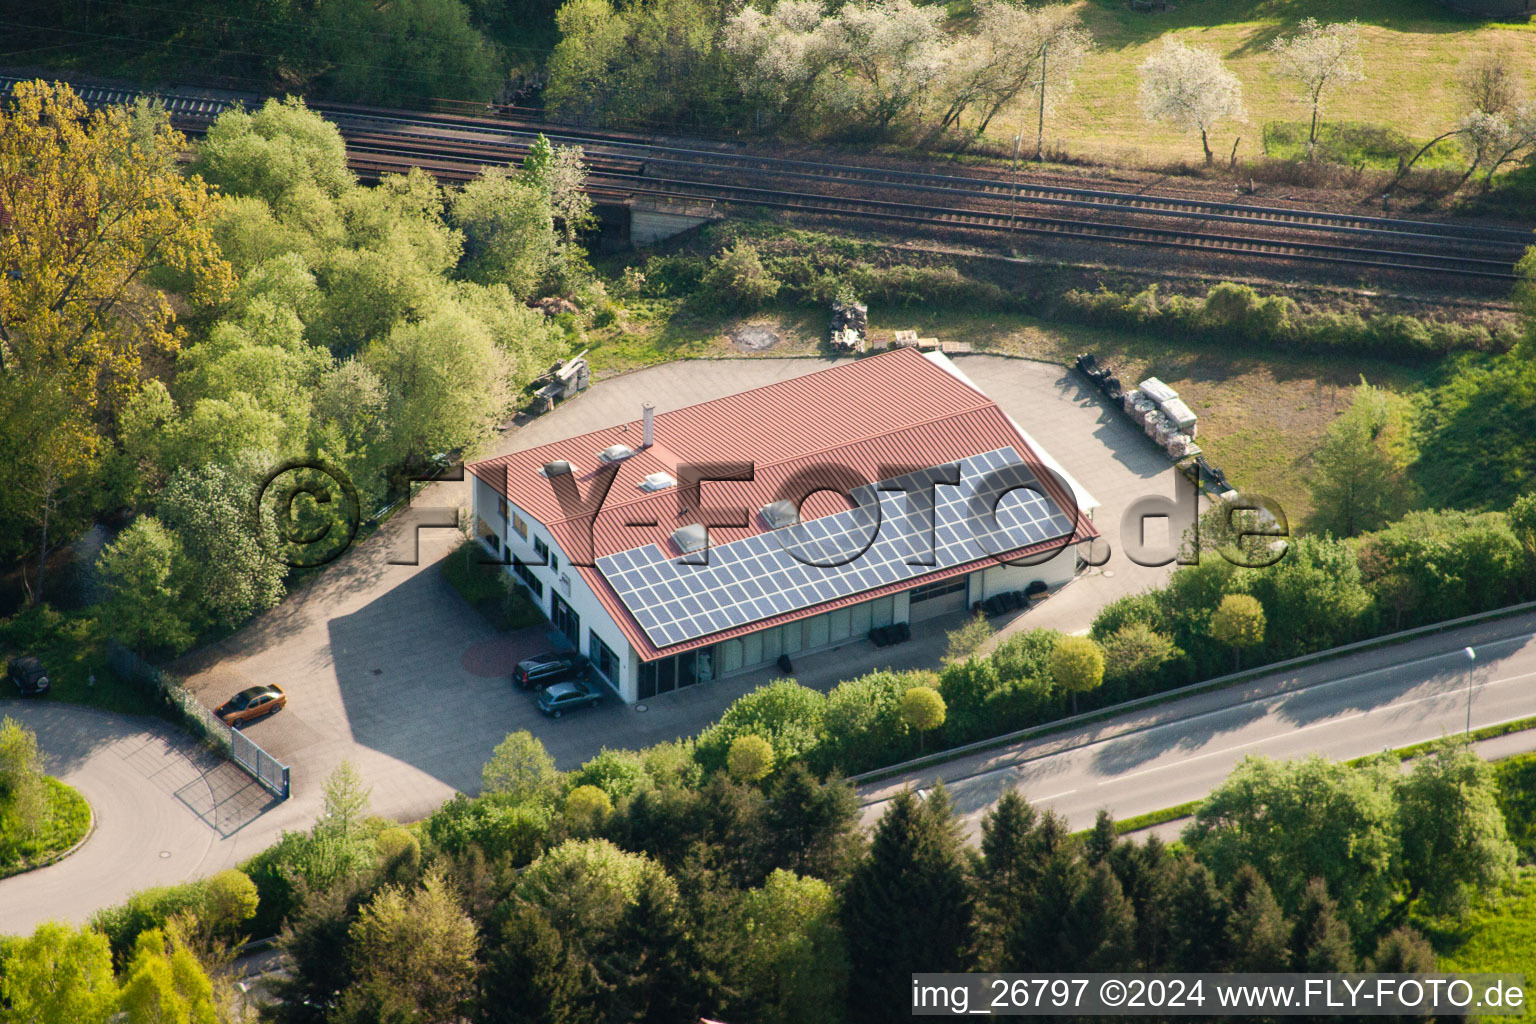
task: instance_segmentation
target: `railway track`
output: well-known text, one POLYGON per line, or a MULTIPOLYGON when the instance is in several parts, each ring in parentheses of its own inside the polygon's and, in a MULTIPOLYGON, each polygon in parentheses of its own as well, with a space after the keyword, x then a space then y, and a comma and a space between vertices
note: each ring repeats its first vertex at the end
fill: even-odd
MULTIPOLYGON (((312 108, 336 123, 348 145, 349 162, 357 174, 370 178, 420 167, 447 181, 468 181, 484 166, 519 162, 540 133, 556 143, 582 145, 590 169, 589 190, 599 202, 710 203, 729 209, 769 209, 866 221, 922 225, 990 236, 1025 235, 1104 245, 1160 248, 1264 260, 1497 281, 1515 280, 1514 265, 1534 238, 1530 233, 1503 227, 1407 219, 1015 181, 999 177, 951 175, 848 163, 772 157, 725 145, 671 144, 630 134, 454 114, 408 112, 346 104, 319 103, 312 108)), ((199 133, 232 101, 173 94, 161 97, 178 128, 199 133)), ((131 102, 140 94, 132 90, 90 87, 78 91, 92 105, 131 102)), ((18 79, 0 77, 0 92, 18 79)))

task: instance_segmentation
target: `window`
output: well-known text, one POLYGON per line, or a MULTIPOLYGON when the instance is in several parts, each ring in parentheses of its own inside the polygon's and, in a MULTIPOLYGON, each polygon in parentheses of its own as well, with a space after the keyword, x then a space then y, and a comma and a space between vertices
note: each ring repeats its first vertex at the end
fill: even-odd
POLYGON ((487 545, 493 553, 499 556, 501 551, 501 544, 500 537, 484 519, 476 516, 477 534, 483 543, 487 545))
POLYGON ((497 510, 500 517, 505 521, 508 515, 509 509, 508 503, 505 497, 498 496, 497 501, 497 510))
POLYGON ((511 565, 512 571, 535 595, 541 602, 543 597, 543 582, 533 574, 525 564, 514 560, 511 565))
POLYGON ((546 543, 540 538, 534 536, 532 544, 539 560, 538 564, 543 564, 548 565, 550 561, 549 556, 549 549, 546 543))
POLYGON ((513 513, 512 517, 511 526, 512 530, 520 537, 525 540, 528 538, 528 529, 527 524, 518 513, 513 513))
POLYGON ((591 664, 611 683, 616 686, 620 686, 619 673, 619 662, 614 652, 599 638, 597 634, 589 629, 589 639, 588 652, 591 664))
POLYGON ((943 580, 913 588, 910 593, 910 601, 917 602, 930 599, 964 590, 967 585, 967 577, 963 575, 943 580))

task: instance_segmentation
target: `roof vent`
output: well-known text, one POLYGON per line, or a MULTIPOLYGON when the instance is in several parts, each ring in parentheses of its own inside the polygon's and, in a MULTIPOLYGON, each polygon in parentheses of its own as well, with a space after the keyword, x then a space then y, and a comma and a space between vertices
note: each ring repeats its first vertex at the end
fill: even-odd
POLYGON ((657 472, 648 475, 638 486, 641 490, 652 492, 663 490, 675 486, 676 480, 668 474, 663 472, 657 472))
POLYGON ((763 506, 760 511, 761 516, 770 529, 778 529, 799 523, 799 513, 796 504, 789 500, 781 500, 763 506))
POLYGON ((707 545, 708 539, 707 528, 701 524, 692 524, 678 528, 673 532, 672 538, 682 552, 694 552, 704 549, 707 545))
POLYGON ((557 460, 546 463, 538 472, 543 476, 547 478, 571 474, 575 468, 568 461, 557 460))
POLYGON ((623 461, 631 457, 635 454, 634 450, 625 445, 615 444, 603 450, 598 456, 601 461, 609 464, 623 461))

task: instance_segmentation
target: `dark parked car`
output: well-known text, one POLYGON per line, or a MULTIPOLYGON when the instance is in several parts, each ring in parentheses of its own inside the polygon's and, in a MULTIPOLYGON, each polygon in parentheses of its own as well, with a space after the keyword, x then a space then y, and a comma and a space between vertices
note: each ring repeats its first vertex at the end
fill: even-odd
POLYGON ((44 695, 50 690, 50 681, 44 668, 36 657, 19 657, 11 659, 8 669, 8 675, 23 696, 44 695))
POLYGON ((513 674, 514 681, 523 689, 542 688, 558 682, 585 677, 588 665, 587 660, 575 651, 560 651, 543 653, 518 663, 513 674))
POLYGON ((601 700, 602 694, 598 687, 583 680, 557 683, 545 689, 538 698, 538 705, 541 711, 553 718, 559 718, 567 711, 591 705, 601 700))

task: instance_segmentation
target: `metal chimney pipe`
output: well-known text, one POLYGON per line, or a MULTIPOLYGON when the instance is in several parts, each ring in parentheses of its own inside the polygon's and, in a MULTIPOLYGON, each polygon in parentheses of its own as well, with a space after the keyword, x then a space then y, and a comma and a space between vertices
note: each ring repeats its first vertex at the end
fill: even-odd
POLYGON ((655 412, 654 405, 649 402, 644 402, 642 408, 642 447, 650 447, 654 442, 654 418, 655 412))

